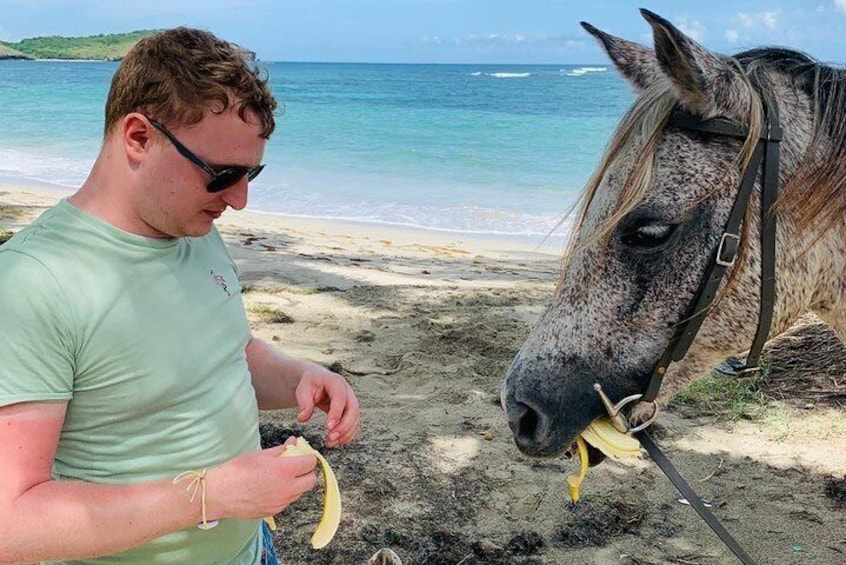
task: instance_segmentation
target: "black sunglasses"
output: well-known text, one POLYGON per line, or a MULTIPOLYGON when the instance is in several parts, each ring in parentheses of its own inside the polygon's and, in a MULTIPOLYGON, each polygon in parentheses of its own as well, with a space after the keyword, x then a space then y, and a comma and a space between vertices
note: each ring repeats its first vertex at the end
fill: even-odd
POLYGON ((262 164, 251 167, 239 165, 228 165, 217 171, 193 153, 185 146, 162 124, 152 119, 147 118, 150 124, 166 136, 180 154, 212 177, 206 187, 208 192, 213 193, 222 191, 232 186, 245 176, 250 182, 259 175, 266 165, 262 164))

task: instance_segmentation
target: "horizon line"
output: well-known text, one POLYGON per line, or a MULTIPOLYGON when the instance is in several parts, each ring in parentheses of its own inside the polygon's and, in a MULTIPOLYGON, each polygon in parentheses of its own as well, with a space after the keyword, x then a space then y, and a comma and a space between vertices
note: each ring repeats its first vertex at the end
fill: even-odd
MULTIPOLYGON (((400 61, 349 61, 339 60, 331 61, 309 60, 300 60, 294 59, 288 60, 255 58, 254 62, 261 64, 275 63, 290 64, 316 64, 353 65, 359 64, 366 65, 424 65, 479 66, 505 66, 568 67, 613 67, 613 63, 607 62, 551 63, 525 62, 450 62, 436 61, 422 62, 400 61)), ((120 59, 106 59, 44 58, 23 59, 7 58, 0 57, 0 61, 9 60, 40 62, 64 62, 119 63, 120 59)))

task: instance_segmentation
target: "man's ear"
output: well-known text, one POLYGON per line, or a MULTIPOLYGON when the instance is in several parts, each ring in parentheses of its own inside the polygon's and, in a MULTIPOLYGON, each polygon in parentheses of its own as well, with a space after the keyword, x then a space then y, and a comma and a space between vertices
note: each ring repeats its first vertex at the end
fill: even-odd
POLYGON ((123 118, 119 123, 119 131, 117 132, 120 137, 121 143, 130 162, 137 163, 145 159, 146 155, 149 151, 151 143, 151 132, 152 128, 146 118, 137 113, 130 113, 123 118))

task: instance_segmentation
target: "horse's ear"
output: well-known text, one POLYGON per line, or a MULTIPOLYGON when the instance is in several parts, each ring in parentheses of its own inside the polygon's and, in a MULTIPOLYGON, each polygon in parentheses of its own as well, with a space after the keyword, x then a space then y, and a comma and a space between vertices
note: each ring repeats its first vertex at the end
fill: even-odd
POLYGON ((617 68, 623 75, 639 92, 645 90, 652 84, 658 80, 662 80, 662 71, 653 51, 647 47, 634 42, 627 41, 604 32, 583 21, 580 25, 598 40, 600 44, 617 68))
POLYGON ((725 109, 716 107, 716 100, 725 100, 736 75, 736 70, 726 58, 712 53, 679 30, 668 21, 649 10, 641 9, 641 13, 651 26, 653 31, 656 58, 664 74, 670 78, 683 106, 688 110, 701 116, 708 117, 724 112, 725 109))

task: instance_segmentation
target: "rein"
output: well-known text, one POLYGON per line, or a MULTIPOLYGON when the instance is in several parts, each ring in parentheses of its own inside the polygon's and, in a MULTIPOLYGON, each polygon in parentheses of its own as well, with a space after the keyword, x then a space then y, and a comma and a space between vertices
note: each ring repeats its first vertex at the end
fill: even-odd
MULTIPOLYGON (((776 291, 775 284, 776 216, 771 210, 778 194, 778 173, 782 133, 776 107, 768 95, 762 91, 761 96, 765 111, 765 122, 752 156, 743 174, 740 186, 717 248, 708 266, 702 282, 683 320, 678 326, 672 339, 657 363, 644 393, 627 396, 614 405, 598 385, 594 385, 616 429, 621 432, 633 434, 668 478, 708 525, 744 565, 751 565, 755 563, 704 504, 657 446, 646 430, 654 421, 657 415, 656 399, 669 364, 684 359, 713 302, 726 271, 734 266, 740 242, 740 227, 748 205, 759 169, 761 173, 761 274, 759 322, 743 371, 757 370, 760 353, 769 333, 773 317, 776 291), (635 427, 631 426, 622 413, 623 408, 634 402, 652 403, 653 412, 647 420, 635 427)), ((727 119, 718 117, 705 120, 677 108, 671 115, 667 125, 679 129, 746 139, 749 129, 727 119)))

